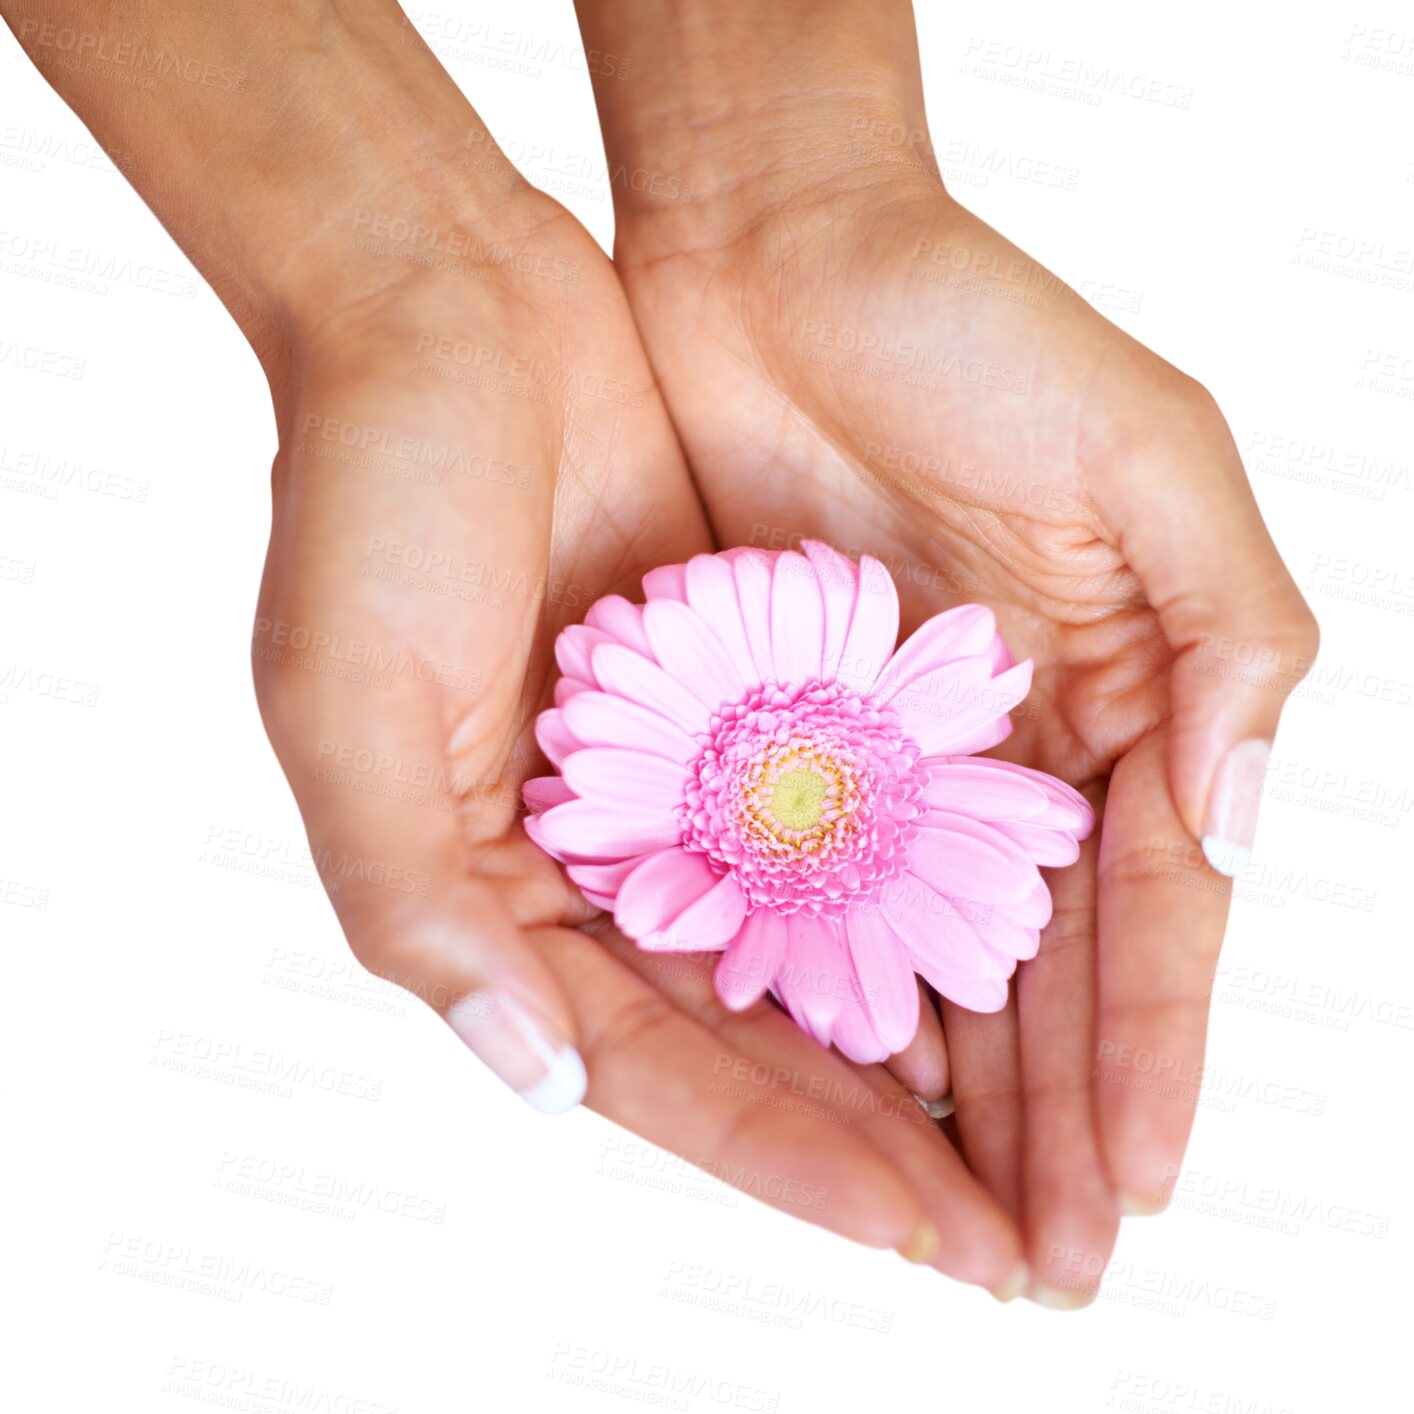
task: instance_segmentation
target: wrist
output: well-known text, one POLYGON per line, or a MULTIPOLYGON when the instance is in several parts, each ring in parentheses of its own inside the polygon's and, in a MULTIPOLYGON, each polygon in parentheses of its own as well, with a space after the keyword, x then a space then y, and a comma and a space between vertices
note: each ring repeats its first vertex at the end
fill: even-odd
POLYGON ((927 129, 911 5, 895 0, 774 0, 767 6, 722 6, 713 0, 578 0, 585 42, 635 55, 628 83, 596 75, 595 84, 609 162, 621 256, 650 259, 676 246, 727 242, 774 214, 832 201, 842 193, 904 182, 940 187, 927 129), (648 51, 664 57, 656 64, 642 60, 648 51))

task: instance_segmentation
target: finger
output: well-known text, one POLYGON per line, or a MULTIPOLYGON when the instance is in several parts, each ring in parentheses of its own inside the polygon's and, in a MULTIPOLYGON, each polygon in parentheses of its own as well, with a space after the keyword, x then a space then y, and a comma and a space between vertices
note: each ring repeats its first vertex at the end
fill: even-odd
POLYGON ((1023 1289, 1019 1230, 972 1175, 914 1097, 881 1065, 856 1066, 808 1037, 778 1008, 765 1000, 741 1012, 728 1011, 717 998, 711 980, 714 958, 650 958, 616 937, 611 945, 664 994, 752 1064, 744 1090, 762 1105, 776 1101, 755 1082, 769 1077, 788 1087, 792 1103, 829 1117, 828 1122, 858 1135, 889 1160, 909 1183, 922 1206, 930 1232, 931 1254, 920 1243, 912 1255, 956 1279, 983 1286, 1004 1301, 1023 1289))
POLYGON ((944 1031, 947 1038, 955 1109, 953 1116, 968 1165, 1019 1226, 1022 1215, 1022 1157, 1023 1111, 1015 990, 1002 1011, 986 1014, 970 1011, 943 998, 941 1009, 944 1031))
POLYGON ((1038 955, 1018 969, 1017 998, 1025 1121, 1024 1160, 1027 1255, 1034 1277, 1030 1298, 1045 1306, 1064 1309, 1087 1305, 1095 1296, 1118 1232, 1119 1208, 1100 1153, 1094 1095, 1096 953, 1095 914, 1097 839, 1092 833, 1074 866, 1047 873, 1054 906, 1051 921, 1043 930, 1038 955))
POLYGON ((775 1076, 764 1079, 764 1099, 747 1098, 725 1080, 738 1062, 750 1062, 620 961, 596 937, 564 928, 539 928, 530 933, 576 1006, 590 1077, 588 1103, 594 1110, 775 1208, 863 1244, 910 1253, 926 1226, 923 1210, 907 1183, 872 1145, 846 1127, 790 1107, 791 1091, 775 1076))
POLYGON ((1267 532, 1227 425, 1210 398, 1193 384, 1151 421, 1148 435, 1127 460, 1111 493, 1118 505, 1120 544, 1159 614, 1165 635, 1177 655, 1172 670, 1173 726, 1168 749, 1172 788, 1179 816, 1215 868, 1233 878, 1240 874, 1250 857, 1267 760, 1285 698, 1307 673, 1318 647, 1317 624, 1267 532))
POLYGON ((1190 1132, 1200 1086, 1211 989, 1229 903, 1230 883, 1210 870, 1183 828, 1167 788, 1165 729, 1146 735, 1114 768, 1107 796, 1098 855, 1098 1005, 1095 1072, 1101 1139, 1107 1167, 1125 1212, 1157 1211, 1169 1194, 1190 1132))
POLYGON ((561 916, 569 892, 552 866, 532 849, 509 851, 499 868, 516 876, 492 886, 473 872, 470 846, 459 822, 457 791, 446 757, 441 699, 417 677, 380 689, 280 661, 266 660, 257 675, 258 694, 268 733, 298 801, 315 861, 355 956, 370 970, 409 989, 441 1013, 466 1045, 530 1104, 545 1113, 558 1113, 579 1103, 586 1084, 572 1012, 556 979, 524 936, 524 924, 561 916), (414 792, 385 793, 350 788, 330 765, 346 747, 368 761, 398 763, 437 784, 414 792), (514 899, 517 917, 503 900, 514 899))
POLYGON ((925 1101, 938 1102, 948 1095, 951 1082, 946 1044, 936 1002, 920 978, 920 1001, 918 1030, 909 1045, 888 1059, 887 1069, 912 1094, 925 1101))

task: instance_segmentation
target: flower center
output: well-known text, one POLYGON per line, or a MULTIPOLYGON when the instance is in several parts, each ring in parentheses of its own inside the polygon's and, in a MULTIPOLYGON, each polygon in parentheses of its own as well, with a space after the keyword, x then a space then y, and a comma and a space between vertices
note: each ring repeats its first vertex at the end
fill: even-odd
POLYGON ((901 871, 905 845, 920 811, 921 782, 913 775, 918 750, 902 736, 892 715, 838 684, 810 683, 798 688, 766 688, 719 712, 704 738, 680 809, 686 847, 706 854, 718 868, 735 874, 752 907, 771 907, 783 913, 833 914, 901 871))
POLYGON ((776 822, 792 830, 801 831, 810 829, 819 823, 830 784, 822 774, 807 768, 800 768, 787 772, 778 779, 771 794, 770 811, 776 822))

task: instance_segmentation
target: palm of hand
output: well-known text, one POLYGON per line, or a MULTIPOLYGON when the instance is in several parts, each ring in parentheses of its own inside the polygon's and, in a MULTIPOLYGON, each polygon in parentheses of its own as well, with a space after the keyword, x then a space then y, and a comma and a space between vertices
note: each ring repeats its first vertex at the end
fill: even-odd
MULTIPOLYGON (((1027 1228, 1030 1262, 1051 1288, 1092 1290, 1115 1235, 1118 1184, 1150 1193, 1168 1178, 1191 1118, 1191 1096, 1165 1109, 1123 1087, 1096 1085, 1095 1048, 1119 1018, 1150 1009, 1149 1038, 1189 1048, 1207 1006, 1154 959, 1170 938, 1129 946, 1189 889, 1160 891, 1146 850, 1186 837, 1171 802, 1163 761, 1174 655, 1142 580, 1125 555, 1149 425, 1180 429, 1189 423, 1195 385, 1092 312, 1075 294, 933 188, 886 203, 838 200, 826 208, 784 213, 718 248, 623 265, 625 282, 719 542, 780 548, 808 536, 884 559, 899 585, 905 633, 939 610, 974 599, 992 605, 1014 656, 1036 661, 1035 685, 1001 754, 1077 783, 1109 817, 1076 866, 1053 880, 1058 909, 1035 962, 1023 964, 1012 1006, 994 1017, 941 1008, 959 1132, 971 1165, 1027 1228)), ((1221 890, 1206 897, 1193 927, 1199 954, 1215 949, 1227 896, 1221 890)), ((926 1036, 893 1068, 917 1087, 941 1073, 926 1036)))
POLYGON ((304 815, 317 860, 403 866, 428 884, 414 893, 330 878, 330 892, 352 946, 363 962, 442 1008, 491 982, 560 1009, 560 1035, 576 1036, 588 1063, 590 1106, 780 1207, 865 1242, 909 1248, 956 1276, 996 1288, 1007 1283, 1020 1255, 1011 1226, 891 1076, 859 1077, 769 1008, 734 1016, 715 1001, 708 959, 655 959, 629 946, 602 921, 586 936, 591 909, 521 829, 520 787, 535 768, 534 717, 550 701, 554 635, 604 593, 635 593, 643 571, 712 548, 707 528, 612 271, 575 237, 583 268, 571 319, 555 308, 538 318, 469 289, 414 283, 331 330, 279 412, 283 435, 255 655, 261 711, 304 815), (425 790, 365 790, 338 767, 346 760, 388 764, 393 779, 417 778, 425 790), (382 667, 371 674, 343 672, 354 643, 382 667), (782 1111, 802 1089, 838 1097, 782 1111), (478 952, 447 945, 472 928, 478 952), (548 396, 531 396, 516 380, 540 380, 548 396), (291 638, 323 645, 314 654, 291 650, 291 638))

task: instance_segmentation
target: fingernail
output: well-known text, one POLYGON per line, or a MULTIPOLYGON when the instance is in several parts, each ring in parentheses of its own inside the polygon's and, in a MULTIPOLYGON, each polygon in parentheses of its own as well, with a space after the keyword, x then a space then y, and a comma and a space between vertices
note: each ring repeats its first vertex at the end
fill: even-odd
POLYGON ((1026 1294, 1029 1300, 1045 1308, 1055 1310, 1078 1310, 1090 1305, 1098 1294, 1096 1289, 1062 1288, 1041 1284, 1031 1286, 1026 1294))
POLYGON ((1127 1216, 1142 1216, 1155 1215, 1164 1211, 1167 1206, 1167 1199, 1149 1197, 1128 1193, 1121 1193, 1118 1200, 1121 1214, 1127 1216))
POLYGON ((990 1289, 990 1294, 999 1302, 1005 1303, 1013 1300, 1027 1290, 1031 1280, 1030 1268, 1023 1262, 1018 1265, 1006 1281, 990 1289))
POLYGON ((914 1097, 931 1118, 938 1120, 948 1117, 954 1113, 956 1108, 954 1096, 950 1093, 940 1099, 934 1100, 925 1100, 915 1095, 914 1097))
POLYGON ((896 1249, 901 1256, 911 1263, 920 1264, 926 1262, 935 1252, 937 1245, 937 1233, 932 1223, 926 1220, 921 1221, 907 1241, 896 1249))
POLYGON ((1261 796, 1271 749, 1270 743, 1261 739, 1249 739, 1231 748, 1218 767, 1210 795, 1205 831, 1201 843, 1204 854, 1211 866, 1221 874, 1234 878, 1242 873, 1251 857, 1261 796))
POLYGON ((578 1051, 555 1035, 515 997, 501 990, 465 994, 444 1013, 447 1021, 469 1049, 536 1110, 546 1114, 560 1114, 577 1106, 587 1090, 587 1073, 578 1051))

